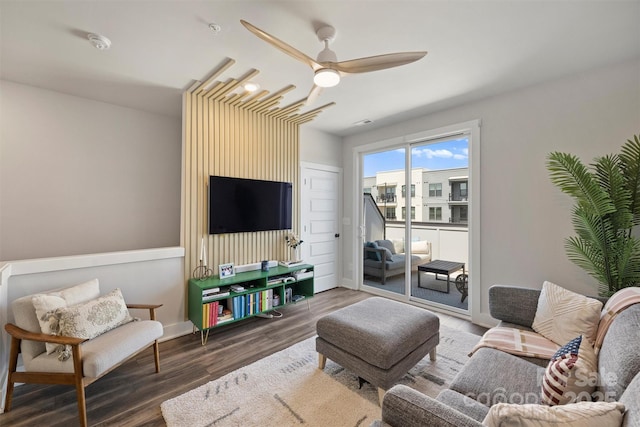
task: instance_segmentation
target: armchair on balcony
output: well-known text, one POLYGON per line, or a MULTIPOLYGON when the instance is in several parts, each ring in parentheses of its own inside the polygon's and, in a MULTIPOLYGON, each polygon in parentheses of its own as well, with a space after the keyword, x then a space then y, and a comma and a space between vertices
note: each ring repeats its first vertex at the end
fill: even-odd
MULTIPOLYGON (((406 254, 404 252, 404 246, 402 241, 396 241, 395 243, 390 240, 377 240, 370 242, 366 242, 364 246, 364 274, 381 279, 381 283, 386 284, 386 278, 401 274, 404 274, 406 254)), ((431 261, 431 242, 423 241, 411 242, 411 264, 412 268, 424 263, 431 261)))
POLYGON ((163 325, 155 319, 155 309, 162 305, 137 305, 125 304, 119 288, 103 296, 99 296, 98 279, 50 293, 24 296, 13 301, 12 306, 15 324, 9 323, 4 326, 11 339, 8 382, 6 395, 5 412, 11 409, 14 383, 60 384, 75 386, 81 426, 87 426, 87 418, 84 388, 145 349, 153 347, 156 374, 160 370, 158 340, 163 334, 163 325), (150 320, 133 319, 127 309, 148 309, 150 320), (18 353, 22 353, 24 371, 17 371, 18 353))

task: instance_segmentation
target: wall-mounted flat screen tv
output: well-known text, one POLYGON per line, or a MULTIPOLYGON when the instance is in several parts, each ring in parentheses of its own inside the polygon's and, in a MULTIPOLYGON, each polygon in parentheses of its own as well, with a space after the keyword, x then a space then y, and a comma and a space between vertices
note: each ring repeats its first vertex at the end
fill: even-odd
POLYGON ((210 176, 209 183, 209 234, 217 234, 291 229, 292 215, 292 183, 284 182, 217 176, 210 176))

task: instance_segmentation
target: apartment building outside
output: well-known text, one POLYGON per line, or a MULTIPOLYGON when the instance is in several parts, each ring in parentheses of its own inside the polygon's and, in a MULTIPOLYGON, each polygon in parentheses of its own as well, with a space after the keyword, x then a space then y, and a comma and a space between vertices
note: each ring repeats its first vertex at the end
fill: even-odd
POLYGON ((422 168, 415 168, 411 170, 411 184, 405 185, 405 170, 383 171, 377 172, 375 176, 364 178, 363 189, 365 194, 371 194, 381 213, 387 221, 404 221, 407 216, 408 208, 411 220, 416 222, 468 224, 468 168, 460 168, 437 170, 429 170, 422 168), (410 194, 410 207, 405 201, 410 194))

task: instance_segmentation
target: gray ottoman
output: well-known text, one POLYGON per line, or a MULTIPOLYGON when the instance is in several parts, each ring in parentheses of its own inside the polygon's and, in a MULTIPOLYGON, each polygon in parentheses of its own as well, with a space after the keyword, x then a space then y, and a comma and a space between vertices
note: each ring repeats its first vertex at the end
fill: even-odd
POLYGON ((324 369, 327 357, 378 388, 380 402, 385 391, 392 386, 425 356, 430 352, 430 359, 434 362, 436 354, 435 348, 439 342, 439 318, 429 311, 406 304, 379 297, 373 297, 338 310, 318 320, 317 327, 316 349, 319 354, 319 368, 324 369))

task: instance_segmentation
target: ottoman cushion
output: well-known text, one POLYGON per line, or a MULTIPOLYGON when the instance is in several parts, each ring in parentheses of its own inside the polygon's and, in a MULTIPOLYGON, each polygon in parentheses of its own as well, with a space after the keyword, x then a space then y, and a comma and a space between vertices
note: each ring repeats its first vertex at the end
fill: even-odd
POLYGON ((338 310, 319 319, 316 327, 318 336, 337 347, 369 363, 382 369, 389 369, 422 344, 439 333, 439 318, 429 311, 406 304, 379 297, 373 297, 338 310))

